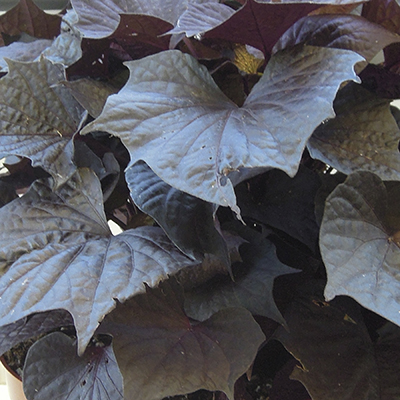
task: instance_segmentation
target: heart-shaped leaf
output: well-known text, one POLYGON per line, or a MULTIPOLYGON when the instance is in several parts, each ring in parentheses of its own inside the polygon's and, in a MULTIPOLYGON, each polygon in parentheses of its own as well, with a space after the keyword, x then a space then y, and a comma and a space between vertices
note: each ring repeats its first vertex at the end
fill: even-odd
POLYGON ((81 357, 76 354, 76 341, 59 332, 54 332, 39 340, 29 349, 23 371, 23 385, 26 396, 31 400, 53 400, 57 398, 61 399, 100 400, 108 399, 123 400, 123 385, 122 376, 119 370, 112 347, 101 342, 88 348, 81 357))
POLYGON ((205 253, 218 254, 227 261, 229 260, 224 240, 216 229, 213 216, 214 208, 212 204, 207 203, 202 200, 175 189, 164 182, 143 162, 139 161, 126 170, 126 178, 132 199, 141 210, 155 219, 169 237, 181 251, 193 259, 201 259, 205 253))
POLYGON ((365 307, 379 314, 385 318, 399 325, 400 321, 399 304, 400 282, 399 278, 400 264, 400 242, 399 238, 400 222, 398 207, 400 189, 399 182, 393 183, 389 192, 378 176, 368 172, 356 172, 348 177, 344 183, 337 186, 327 199, 320 234, 320 249, 326 267, 328 279, 325 291, 325 296, 328 301, 338 295, 347 295, 352 297, 365 307))
POLYGON ((230 207, 239 214, 230 175, 234 175, 237 183, 237 176, 251 169, 264 168, 280 168, 291 176, 295 175, 306 142, 314 129, 325 119, 334 115, 331 103, 341 82, 356 78, 352 67, 361 58, 354 53, 342 50, 300 46, 278 53, 270 60, 261 80, 257 83, 241 108, 229 101, 219 89, 207 71, 191 56, 172 50, 127 63, 130 70, 130 80, 117 95, 110 96, 102 113, 97 119, 82 130, 83 134, 96 130, 106 131, 121 138, 130 153, 132 165, 139 160, 144 160, 160 178, 173 187, 209 202, 230 207))
POLYGON ((33 313, 63 308, 72 314, 79 338, 79 352, 82 353, 98 324, 108 312, 115 308, 115 299, 123 301, 137 293, 144 292, 144 282, 153 287, 162 280, 194 262, 180 253, 159 228, 143 227, 127 231, 117 236, 111 236, 104 214, 100 183, 93 172, 84 169, 74 175, 56 194, 51 191, 51 181, 37 181, 25 195, 0 209, 0 270, 2 274, 0 281, 0 325, 6 325, 33 313))
POLYGON ((73 148, 71 139, 77 130, 82 117, 82 109, 66 88, 58 84, 65 79, 64 68, 45 59, 36 62, 26 63, 8 60, 10 72, 0 80, 0 101, 2 105, 0 109, 0 153, 18 155, 30 158, 33 166, 40 166, 50 173, 58 185, 63 183, 75 172, 75 167, 72 161, 73 148))
POLYGON ((312 157, 323 161, 345 174, 349 174, 358 170, 367 170, 376 174, 385 180, 400 180, 400 155, 398 147, 400 132, 397 124, 390 110, 390 100, 380 98, 357 84, 349 84, 339 92, 334 104, 336 117, 320 125, 315 131, 308 144, 309 151, 312 157))
POLYGON ((204 322, 198 323, 190 320, 184 313, 182 294, 178 288, 164 282, 159 289, 148 289, 146 294, 139 295, 118 306, 103 322, 101 329, 112 334, 116 357, 124 378, 125 398, 137 398, 143 400, 158 400, 166 396, 189 393, 203 388, 212 391, 220 390, 226 393, 229 399, 233 400, 233 391, 235 382, 249 368, 255 357, 258 349, 265 337, 260 328, 248 311, 242 308, 232 308, 221 311, 204 322))

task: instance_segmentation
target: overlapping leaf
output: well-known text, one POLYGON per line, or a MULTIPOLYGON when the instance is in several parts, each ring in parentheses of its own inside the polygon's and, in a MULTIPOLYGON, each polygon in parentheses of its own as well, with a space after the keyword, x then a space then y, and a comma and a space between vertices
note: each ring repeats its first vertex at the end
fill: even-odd
POLYGON ((111 235, 104 215, 100 183, 92 171, 84 169, 77 174, 55 194, 50 189, 51 181, 39 181, 22 197, 0 209, 0 269, 1 273, 0 284, 1 307, 0 312, 0 325, 6 325, 34 313, 56 309, 64 309, 72 314, 78 335, 81 354, 101 319, 115 307, 115 299, 123 301, 133 295, 144 291, 144 283, 153 286, 166 277, 193 263, 175 248, 160 228, 144 227, 127 231, 115 237, 111 235))
POLYGON ((276 54, 269 63, 263 76, 253 89, 241 109, 229 101, 218 88, 205 68, 201 66, 191 57, 176 51, 168 51, 140 60, 127 63, 131 73, 128 83, 117 95, 110 96, 100 117, 83 129, 82 134, 99 129, 120 137, 130 153, 132 164, 140 160, 144 160, 160 178, 173 187, 209 202, 230 207, 238 213, 231 177, 234 173, 236 182, 240 180, 241 173, 259 168, 280 168, 291 176, 295 175, 305 144, 312 132, 320 122, 333 115, 332 102, 338 87, 343 80, 356 79, 352 66, 360 60, 360 56, 344 50, 309 47, 297 47, 276 54))
POLYGON ((394 322, 400 326, 400 283, 399 279, 400 263, 400 243, 399 239, 400 223, 398 207, 400 189, 398 182, 394 182, 388 190, 378 176, 368 172, 356 172, 348 177, 346 181, 338 186, 327 199, 320 235, 320 248, 327 272, 328 280, 325 290, 325 296, 328 301, 338 295, 347 295, 352 297, 365 307, 394 322))
POLYGON ((79 125, 82 115, 82 109, 66 88, 58 85, 65 77, 63 67, 54 64, 42 58, 39 62, 25 63, 8 60, 10 72, 0 80, 0 153, 24 156, 31 159, 33 166, 40 166, 51 173, 57 184, 62 184, 74 173, 75 167, 72 162, 73 149, 71 140, 79 125))
POLYGON ((204 35, 205 38, 215 38, 224 39, 236 43, 240 43, 250 45, 262 51, 268 60, 274 45, 284 32, 298 20, 312 11, 317 9, 322 5, 317 3, 312 3, 300 2, 293 4, 270 4, 261 4, 261 2, 253 0, 247 0, 244 6, 225 22, 204 35))
POLYGON ((201 290, 185 293, 185 309, 188 315, 197 320, 204 320, 208 318, 213 314, 228 307, 245 307, 253 314, 265 316, 274 320, 284 325, 285 322, 281 314, 274 301, 273 294, 273 287, 274 279, 281 275, 299 272, 299 271, 289 267, 279 261, 276 255, 275 246, 269 241, 257 237, 256 241, 251 245, 244 244, 241 248, 241 253, 243 261, 243 269, 247 272, 238 275, 234 281, 230 280, 218 285, 211 287, 207 285, 201 290))
POLYGON ((253 200, 244 182, 237 190, 238 202, 243 217, 250 218, 251 221, 260 222, 268 226, 272 226, 285 232, 308 246, 313 250, 317 248, 319 229, 315 217, 315 198, 321 183, 318 174, 306 168, 300 168, 295 177, 291 178, 279 170, 274 170, 267 173, 261 184, 257 182, 257 177, 254 182, 250 181, 250 190, 254 189, 264 194, 253 200))
POLYGON ((0 72, 8 72, 8 65, 6 59, 9 59, 21 61, 32 61, 36 59, 42 52, 45 49, 50 45, 51 45, 52 41, 47 39, 42 39, 27 43, 23 42, 15 42, 7 46, 0 47, 0 72))
MULTIPOLYGON (((400 372, 399 353, 400 349, 399 345, 400 327, 388 322, 377 331, 376 340, 372 341, 364 321, 358 305, 347 297, 341 297, 329 303, 324 302, 318 294, 304 296, 304 293, 290 305, 286 317, 290 331, 279 328, 275 337, 300 361, 302 366, 294 369, 290 378, 300 380, 307 388, 313 400, 334 400, 338 399, 349 400, 393 400, 400 396, 400 387, 398 376, 400 372)), ((319 286, 313 282, 314 286, 319 286)))
POLYGON ((137 206, 144 212, 154 218, 179 249, 193 259, 201 259, 205 253, 220 255, 224 260, 229 260, 224 240, 215 227, 215 222, 213 217, 214 209, 212 205, 202 200, 175 189, 164 182, 143 162, 138 162, 126 170, 126 178, 132 198, 137 206))
MULTIPOLYGON (((307 389, 313 400, 381 400, 390 398, 380 397, 379 378, 381 372, 377 366, 372 342, 361 315, 358 305, 349 298, 344 298, 326 304, 320 296, 314 294, 296 298, 285 314, 289 330, 279 328, 275 336, 301 363, 301 367, 295 367, 290 378, 300 380, 307 389)), ((314 286, 319 285, 313 281, 314 286)))
POLYGON ((4 353, 14 346, 21 342, 28 340, 34 336, 49 332, 59 327, 73 325, 73 321, 69 313, 63 310, 55 310, 36 314, 32 316, 24 318, 13 323, 0 327, 0 354, 4 353))
POLYGON ((103 38, 112 34, 117 28, 120 22, 120 14, 138 14, 156 17, 173 25, 184 12, 190 0, 154 0, 150 1, 144 0, 137 0, 128 2, 124 0, 72 0, 71 2, 73 7, 79 16, 79 21, 78 28, 86 38, 103 38))
POLYGON ((336 114, 335 118, 319 126, 310 139, 308 146, 311 156, 323 161, 345 174, 349 174, 358 170, 367 170, 376 174, 385 180, 400 180, 400 154, 398 148, 400 133, 398 126, 390 110, 390 101, 380 98, 358 85, 348 85, 339 92, 334 104, 336 114))
POLYGON ((122 377, 115 359, 115 355, 111 346, 101 345, 89 347, 81 357, 76 354, 76 341, 59 332, 55 332, 36 342, 29 350, 24 367, 24 377, 23 381, 25 395, 31 400, 52 400, 56 398, 70 399, 74 398, 84 400, 101 400, 108 399, 123 400, 123 384, 122 377))
POLYGON ((312 15, 303 18, 298 21, 285 32, 274 47, 274 52, 300 43, 307 43, 308 45, 347 49, 356 52, 365 58, 368 62, 381 50, 390 44, 400 41, 400 37, 385 29, 381 26, 370 22, 363 18, 355 15, 312 15))
MULTIPOLYGON (((24 32, 32 36, 37 38, 52 39, 58 35, 60 31, 61 17, 58 15, 47 14, 42 10, 31 0, 20 0, 18 4, 0 17, 0 32, 12 36, 18 35, 24 32)), ((0 44, 4 44, 3 40, 0 36, 0 44)))
POLYGON ((185 33, 186 36, 189 37, 204 33, 214 28, 229 19, 235 12, 234 10, 223 3, 219 3, 218 0, 207 0, 209 1, 198 2, 200 3, 194 2, 189 3, 187 9, 180 17, 176 23, 176 27, 167 33, 174 34, 185 33))
POLYGON ((101 329, 112 334, 116 357, 124 377, 125 393, 126 398, 137 398, 143 400, 158 400, 166 396, 189 393, 202 388, 212 391, 220 390, 226 393, 229 399, 233 400, 234 383, 249 367, 253 361, 259 347, 265 338, 261 330, 248 311, 242 308, 232 308, 221 311, 204 322, 198 323, 190 320, 183 311, 183 297, 179 290, 170 285, 163 285, 157 290, 147 290, 146 294, 136 296, 118 307, 103 322, 101 329))

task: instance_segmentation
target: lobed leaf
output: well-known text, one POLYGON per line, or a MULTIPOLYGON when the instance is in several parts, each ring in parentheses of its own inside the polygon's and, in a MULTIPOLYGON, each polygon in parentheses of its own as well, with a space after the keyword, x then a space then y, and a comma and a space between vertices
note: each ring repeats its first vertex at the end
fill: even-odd
POLYGON ((0 296, 1 300, 0 325, 9 324, 34 313, 56 309, 68 310, 73 317, 78 336, 78 350, 82 353, 100 321, 115 307, 115 300, 123 301, 135 294, 144 292, 144 282, 153 287, 166 277, 193 263, 176 249, 159 228, 145 227, 129 230, 117 236, 111 236, 104 214, 101 189, 98 179, 91 171, 83 169, 55 193, 51 192, 51 181, 37 181, 25 195, 0 209, 0 296))
MULTIPOLYGON (((42 39, 52 39, 58 35, 60 31, 61 17, 58 15, 47 14, 36 5, 34 1, 30 0, 20 0, 17 5, 0 16, 0 32, 10 36, 15 36, 22 33, 26 33, 34 37, 42 39)), ((0 37, 0 44, 4 45, 3 38, 0 37)))
POLYGON ((356 52, 365 58, 367 62, 371 61, 378 52, 390 44, 400 41, 400 37, 385 29, 381 26, 356 15, 327 15, 313 15, 307 16, 301 19, 294 24, 286 31, 275 45, 273 51, 275 52, 288 47, 303 43, 314 46, 319 46, 351 50, 356 52))
POLYGON ((89 347, 81 357, 76 354, 76 341, 61 332, 54 332, 39 340, 29 349, 24 367, 23 382, 24 392, 29 400, 52 400, 56 398, 78 398, 82 400, 101 400, 106 399, 123 400, 123 381, 111 346, 101 345, 89 347))
POLYGON ((71 139, 77 130, 82 116, 82 109, 65 87, 59 86, 60 82, 65 79, 64 68, 45 59, 29 63, 8 60, 10 72, 0 80, 0 153, 23 156, 30 158, 33 166, 40 166, 51 174, 58 185, 64 183, 74 172, 76 168, 72 161, 73 148, 71 139))
POLYGON ((285 325, 285 321, 275 303, 273 296, 273 285, 276 277, 286 274, 294 273, 299 271, 289 267, 279 261, 277 257, 275 247, 270 241, 259 238, 251 244, 244 244, 241 248, 241 254, 243 261, 243 269, 242 273, 235 277, 235 281, 230 280, 226 280, 221 284, 213 286, 205 284, 202 288, 189 292, 185 293, 185 312, 192 318, 203 321, 215 313, 229 307, 244 307, 250 311, 253 315, 260 315, 273 319, 281 324, 285 325))
POLYGON ((350 79, 356 79, 353 69, 353 64, 360 60, 359 56, 344 50, 309 47, 297 47, 276 54, 269 63, 261 80, 257 83, 241 108, 229 101, 218 88, 205 68, 201 66, 190 56, 173 50, 164 52, 139 60, 127 63, 130 70, 130 78, 124 88, 116 95, 110 96, 101 115, 82 130, 82 135, 98 129, 120 137, 130 153, 131 165, 142 159, 165 182, 175 188, 212 203, 230 207, 239 213, 232 185, 263 169, 278 168, 292 176, 296 173, 306 142, 314 129, 326 118, 333 116, 331 103, 341 82, 350 79))
POLYGON ((189 319, 183 312, 182 295, 179 290, 168 284, 162 284, 160 289, 147 290, 146 294, 136 296, 118 307, 106 318, 101 329, 113 335, 115 353, 124 378, 126 398, 139 398, 143 400, 158 400, 166 396, 189 393, 203 388, 212 391, 219 390, 225 392, 229 399, 233 400, 233 391, 235 382, 249 368, 255 357, 258 349, 265 337, 249 312, 242 308, 232 308, 221 311, 205 321, 198 323, 189 319))
POLYGON ((188 38, 196 35, 202 34, 214 28, 229 19, 235 12, 234 10, 223 3, 219 3, 218 0, 208 0, 197 3, 198 2, 193 2, 189 3, 186 11, 178 19, 174 28, 167 33, 172 34, 177 34, 184 33, 188 38))
POLYGON ((389 192, 379 177, 369 172, 360 171, 349 176, 343 184, 338 185, 328 198, 326 202, 324 215, 321 226, 320 239, 321 254, 326 267, 328 279, 325 291, 325 296, 328 301, 338 295, 347 295, 352 297, 365 307, 393 322, 400 325, 400 316, 399 312, 400 300, 399 263, 400 249, 398 235, 400 228, 400 219, 398 215, 397 203, 399 199, 399 182, 394 182, 389 192))
POLYGON ((129 1, 121 0, 71 0, 72 5, 79 17, 79 22, 77 27, 82 33, 84 37, 97 39, 106 37, 112 34, 117 28, 120 22, 120 14, 136 14, 145 15, 158 18, 173 25, 183 13, 191 0, 154 0, 150 1, 142 0, 129 1))
POLYGON ((330 165, 339 171, 349 174, 358 170, 366 170, 374 173, 384 180, 400 180, 400 155, 398 147, 400 132, 397 124, 390 110, 390 100, 383 99, 370 92, 359 85, 348 85, 339 92, 334 104, 336 117, 320 125, 314 132, 308 143, 308 148, 311 156, 320 160, 330 165))

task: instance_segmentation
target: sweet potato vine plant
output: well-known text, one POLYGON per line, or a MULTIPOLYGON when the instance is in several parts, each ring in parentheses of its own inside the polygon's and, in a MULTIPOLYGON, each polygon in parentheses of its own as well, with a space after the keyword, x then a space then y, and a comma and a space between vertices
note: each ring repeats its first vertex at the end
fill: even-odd
POLYGON ((156 400, 173 396, 192 399, 391 400, 400 398, 400 170, 398 110, 390 104, 400 96, 400 6, 398 0, 372 0, 361 4, 350 0, 291 1, 233 0, 72 0, 59 15, 48 15, 31 0, 22 0, 0 18, 0 152, 5 161, 1 171, 0 248, 0 353, 15 354, 16 345, 34 337, 35 342, 28 352, 21 373, 27 400, 119 399, 156 400), (119 226, 121 233, 111 234, 110 221, 119 226))

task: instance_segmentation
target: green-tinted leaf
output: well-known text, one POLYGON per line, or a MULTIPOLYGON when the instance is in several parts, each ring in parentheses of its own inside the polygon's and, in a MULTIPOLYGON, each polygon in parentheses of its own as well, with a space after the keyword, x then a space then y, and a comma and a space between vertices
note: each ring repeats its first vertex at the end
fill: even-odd
POLYGON ((8 60, 10 72, 0 80, 0 152, 6 154, 20 155, 30 158, 34 166, 40 166, 51 173, 57 184, 62 184, 74 173, 75 167, 72 161, 72 155, 73 149, 71 139, 77 129, 82 116, 82 109, 66 88, 58 85, 65 77, 64 68, 43 59, 38 62, 26 63, 8 60))
POLYGON ((115 359, 115 355, 111 346, 99 345, 89 347, 81 357, 76 354, 76 341, 59 332, 55 332, 39 340, 29 349, 23 372, 24 392, 29 400, 79 399, 84 400, 102 400, 106 399, 123 400, 123 384, 122 377, 115 359))
POLYGON ((349 84, 339 92, 334 104, 336 114, 335 118, 324 123, 317 128, 310 140, 308 146, 311 156, 321 160, 345 174, 349 174, 358 170, 368 170, 378 175, 385 180, 400 180, 400 154, 398 148, 400 133, 398 126, 390 110, 390 101, 378 97, 367 90, 356 84, 349 84))
MULTIPOLYGON (((379 396, 378 377, 379 371, 376 367, 373 346, 368 332, 364 324, 357 304, 348 298, 342 298, 326 304, 319 294, 299 296, 289 307, 285 315, 289 330, 279 328, 274 337, 282 342, 288 351, 300 361, 302 367, 296 367, 290 377, 301 381, 307 389, 313 400, 384 400, 379 396)), ((313 282, 314 287, 318 287, 317 283, 313 282)))
POLYGON ((175 189, 164 182, 143 162, 138 162, 126 170, 126 178, 132 198, 137 206, 144 212, 154 218, 177 247, 192 259, 201 259, 205 253, 218 254, 225 260, 229 260, 224 240, 215 227, 215 222, 213 217, 214 211, 213 205, 175 189))
POLYGON ((193 262, 178 251, 159 228, 145 227, 127 231, 117 236, 111 236, 104 214, 100 183, 93 172, 83 169, 58 190, 57 194, 51 192, 51 181, 39 181, 23 196, 0 209, 0 292, 1 301, 0 325, 6 325, 33 313, 55 309, 65 309, 72 314, 78 335, 80 352, 82 352, 101 319, 115 307, 115 299, 123 301, 133 295, 144 291, 144 283, 153 286, 193 262))
POLYGON ((115 352, 124 380, 126 398, 137 398, 141 400, 158 400, 166 396, 188 393, 202 388, 213 391, 219 390, 224 392, 233 400, 233 389, 235 381, 247 370, 253 361, 258 349, 265 337, 249 312, 242 308, 232 308, 223 310, 201 323, 193 322, 184 314, 182 294, 170 285, 162 285, 161 289, 147 290, 146 294, 136 296, 118 307, 106 319, 102 325, 102 330, 112 333, 115 352))
POLYGON ((252 244, 245 244, 241 246, 241 254, 243 261, 243 265, 241 271, 235 279, 235 281, 227 280, 220 284, 214 286, 206 285, 200 290, 185 293, 185 309, 188 315, 193 318, 199 320, 205 320, 218 311, 228 307, 245 307, 253 314, 269 317, 282 324, 286 324, 274 301, 273 294, 273 287, 274 279, 281 275, 300 272, 289 267, 280 262, 276 255, 275 247, 270 241, 257 237, 252 244))
POLYGON ((129 150, 132 164, 140 160, 144 160, 160 178, 173 187, 212 203, 229 206, 238 213, 232 184, 244 178, 240 174, 260 168, 279 168, 291 175, 295 175, 305 144, 315 127, 326 118, 333 116, 332 102, 341 81, 355 78, 353 66, 361 57, 348 51, 310 47, 298 47, 276 54, 270 61, 263 76, 253 89, 241 109, 229 101, 218 88, 205 68, 199 65, 194 58, 176 51, 166 51, 144 59, 127 63, 131 73, 128 83, 117 95, 110 96, 100 117, 83 129, 83 134, 98 129, 120 137, 129 150))
POLYGON ((399 183, 395 182, 389 193, 381 180, 374 174, 367 172, 358 172, 349 176, 345 182, 336 187, 327 200, 320 235, 320 249, 327 270, 328 280, 325 290, 325 297, 329 300, 340 294, 351 296, 364 306, 396 324, 400 324, 400 284, 399 280, 400 262, 399 234, 400 228, 400 221, 398 208, 399 196, 399 183))

